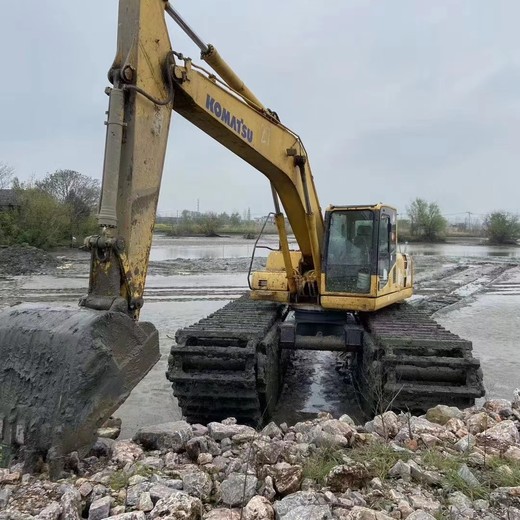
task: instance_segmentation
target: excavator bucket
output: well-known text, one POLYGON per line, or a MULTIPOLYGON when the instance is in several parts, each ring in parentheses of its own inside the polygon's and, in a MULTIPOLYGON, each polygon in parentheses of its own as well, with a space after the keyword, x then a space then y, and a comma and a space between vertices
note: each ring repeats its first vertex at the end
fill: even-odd
POLYGON ((41 458, 58 470, 63 466, 64 455, 73 451, 84 453, 95 443, 97 429, 112 414, 159 359, 158 334, 152 323, 136 322, 124 313, 83 308, 54 308, 23 304, 0 311, 0 444, 14 456, 19 456, 30 472, 41 458))

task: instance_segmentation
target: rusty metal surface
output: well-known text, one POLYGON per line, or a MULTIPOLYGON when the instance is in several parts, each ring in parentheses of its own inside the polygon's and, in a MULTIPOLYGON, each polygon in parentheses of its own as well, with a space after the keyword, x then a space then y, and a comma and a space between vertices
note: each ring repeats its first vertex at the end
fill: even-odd
POLYGON ((13 453, 19 453, 30 467, 39 457, 58 460, 67 453, 88 448, 95 440, 96 429, 107 419, 128 396, 133 388, 146 374, 159 359, 158 333, 150 323, 137 324, 124 313, 91 310, 27 305, 20 305, 0 311, 0 442, 12 448, 13 453))

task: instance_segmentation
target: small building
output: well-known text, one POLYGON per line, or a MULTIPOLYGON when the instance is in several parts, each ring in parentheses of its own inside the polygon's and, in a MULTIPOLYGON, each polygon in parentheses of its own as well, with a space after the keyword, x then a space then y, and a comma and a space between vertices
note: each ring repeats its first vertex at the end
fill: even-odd
POLYGON ((0 189, 0 211, 5 211, 17 209, 21 206, 18 195, 16 191, 12 189, 0 189))

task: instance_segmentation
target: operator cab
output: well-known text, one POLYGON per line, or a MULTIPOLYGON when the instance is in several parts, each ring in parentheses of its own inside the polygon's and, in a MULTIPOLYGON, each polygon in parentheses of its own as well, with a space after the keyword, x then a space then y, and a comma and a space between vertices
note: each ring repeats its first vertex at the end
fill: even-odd
POLYGON ((389 280, 390 272, 394 275, 397 249, 396 226, 396 210, 386 206, 378 205, 374 206, 330 207, 325 214, 325 245, 323 263, 323 271, 325 275, 325 292, 358 295, 370 295, 386 286, 389 280))

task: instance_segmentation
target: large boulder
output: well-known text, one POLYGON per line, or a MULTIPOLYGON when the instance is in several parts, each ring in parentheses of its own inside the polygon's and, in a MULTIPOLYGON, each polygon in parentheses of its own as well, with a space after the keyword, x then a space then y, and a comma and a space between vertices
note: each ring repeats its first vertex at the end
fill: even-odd
POLYGON ((333 468, 326 477, 326 485, 334 492, 341 493, 346 491, 349 489, 359 489, 365 486, 368 481, 374 476, 370 470, 363 464, 356 462, 351 462, 351 463, 340 465, 333 468))
POLYGON ((197 470, 198 471, 190 471, 182 475, 183 490, 190 495, 199 498, 204 502, 209 500, 212 489, 212 480, 205 472, 197 470))
POLYGON ((272 440, 269 442, 262 440, 257 440, 253 442, 253 447, 256 454, 255 457, 256 463, 259 465, 270 464, 276 464, 278 460, 282 455, 287 444, 282 441, 274 441, 272 440))
POLYGON ((489 399, 484 404, 484 408, 490 412, 495 413, 499 415, 503 418, 507 418, 511 416, 513 412, 512 411, 512 402, 504 399, 489 399))
POLYGON ((491 502, 495 505, 500 505, 510 507, 520 507, 520 486, 516 487, 504 487, 498 488, 493 491, 490 496, 491 502))
POLYGON ((90 505, 88 516, 88 520, 102 520, 110 516, 110 512, 112 500, 111 496, 107 496, 96 500, 90 505))
POLYGON ((503 455, 506 460, 513 462, 520 463, 520 447, 512 446, 507 449, 503 455))
POLYGON ((133 439, 149 450, 175 451, 176 452, 183 450, 187 441, 193 437, 193 431, 191 426, 185 421, 176 421, 172 422, 149 426, 142 428, 136 433, 133 439))
POLYGON ((221 495, 223 503, 229 506, 244 506, 252 497, 256 495, 256 488, 259 480, 253 475, 248 475, 237 473, 232 473, 221 483, 221 495))
POLYGON ((243 511, 243 520, 275 520, 275 512, 273 507, 270 502, 266 498, 262 496, 256 495, 248 502, 243 511))
POLYGON ((509 449, 511 445, 520 444, 520 435, 514 422, 510 420, 505 420, 477 435, 476 436, 477 442, 480 446, 494 449, 503 452, 509 449))
POLYGON ((203 516, 203 520, 244 520, 240 511, 241 510, 235 509, 221 508, 217 508, 210 511, 203 516))
POLYGON ((426 414, 426 419, 431 422, 436 423, 441 425, 445 425, 450 419, 455 418, 460 419, 463 417, 463 413, 456 407, 452 407, 441 404, 429 409, 426 414))
POLYGON ((117 463, 121 466, 134 462, 142 457, 144 453, 141 447, 131 441, 127 440, 115 441, 112 448, 112 460, 117 463))
POLYGON ((385 439, 394 438, 398 433, 400 428, 398 415, 391 411, 386 412, 373 418, 372 425, 373 429, 377 434, 385 439))
POLYGON ((217 441, 221 441, 223 439, 228 438, 228 439, 240 434, 245 434, 253 436, 256 436, 256 431, 251 427, 243 425, 231 424, 225 424, 217 422, 212 422, 207 425, 210 437, 217 441))
POLYGON ((358 506, 354 506, 352 510, 343 518, 350 520, 393 520, 393 517, 391 517, 382 512, 371 509, 364 507, 358 506))
POLYGON ((283 498, 282 500, 275 502, 274 507, 278 516, 282 517, 291 511, 303 506, 325 505, 326 503, 323 495, 308 491, 299 491, 283 498))
POLYGON ((140 511, 135 511, 133 512, 123 513, 111 516, 106 520, 146 520, 146 517, 144 512, 140 511))
POLYGON ((482 432, 495 425, 496 421, 492 418, 485 412, 480 412, 469 416, 466 422, 467 428, 469 433, 475 435, 482 432))
POLYGON ((312 505, 310 506, 299 506, 289 512, 280 519, 283 520, 332 520, 333 518, 329 505, 322 505, 320 506, 312 505))
POLYGON ((403 444, 411 440, 410 432, 413 438, 418 437, 423 434, 430 435, 436 437, 441 441, 457 442, 457 437, 440 425, 432 422, 424 418, 412 416, 409 420, 408 423, 404 425, 395 437, 395 441, 398 443, 403 444))
POLYGON ((261 436, 266 436, 272 438, 278 438, 282 436, 283 434, 282 430, 273 422, 271 422, 263 428, 261 432, 261 436))
POLYGON ((408 516, 407 515, 407 520, 436 520, 436 517, 433 516, 429 513, 425 511, 421 510, 417 510, 412 513, 408 516))
POLYGON ((272 477, 276 491, 282 496, 284 496, 295 492, 299 490, 303 475, 302 467, 298 465, 291 465, 285 462, 281 462, 272 466, 266 467, 267 474, 272 477))
POLYGON ((348 422, 335 419, 328 419, 320 424, 322 431, 334 435, 340 435, 344 436, 349 440, 356 431, 355 427, 351 426, 348 422))
POLYGON ((177 492, 169 497, 159 500, 150 514, 150 519, 173 520, 199 520, 202 518, 203 508, 201 501, 197 497, 192 497, 185 493, 181 492, 177 492))

